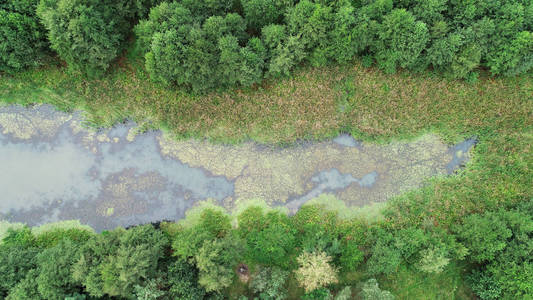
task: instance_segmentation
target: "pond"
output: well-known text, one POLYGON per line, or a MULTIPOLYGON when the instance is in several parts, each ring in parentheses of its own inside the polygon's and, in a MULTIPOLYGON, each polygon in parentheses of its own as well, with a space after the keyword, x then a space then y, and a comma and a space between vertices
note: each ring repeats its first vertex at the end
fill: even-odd
POLYGON ((332 195, 347 205, 360 207, 375 203, 381 203, 407 190, 419 187, 430 177, 451 174, 468 159, 468 153, 475 143, 472 139, 453 146, 445 145, 436 135, 426 135, 409 142, 393 142, 383 145, 360 142, 345 134, 325 142, 305 142, 287 147, 268 146, 250 142, 239 145, 224 145, 195 140, 176 140, 158 131, 139 133, 134 123, 120 124, 110 129, 96 131, 83 126, 84 120, 80 112, 69 114, 56 111, 52 106, 41 105, 28 108, 17 106, 4 106, 0 108, 0 218, 12 222, 23 222, 32 226, 54 221, 77 219, 99 231, 120 226, 127 226, 163 220, 177 220, 184 217, 185 212, 199 203, 207 201, 231 210, 247 201, 260 199, 272 206, 283 206, 293 213, 306 202, 325 194, 332 195))

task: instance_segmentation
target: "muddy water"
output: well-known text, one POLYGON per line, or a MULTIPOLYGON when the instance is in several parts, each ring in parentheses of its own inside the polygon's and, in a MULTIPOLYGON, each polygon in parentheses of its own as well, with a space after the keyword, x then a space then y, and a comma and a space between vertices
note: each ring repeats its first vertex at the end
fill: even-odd
POLYGON ((451 173, 468 159, 468 152, 475 142, 470 140, 451 147, 444 144, 435 136, 427 135, 409 143, 396 142, 385 145, 358 142, 348 135, 342 135, 330 141, 315 143, 305 143, 285 148, 278 148, 249 143, 236 146, 218 145, 196 140, 176 141, 158 132, 137 134, 135 124, 121 124, 112 129, 95 132, 84 127, 81 113, 69 114, 58 112, 48 105, 25 108, 18 106, 0 107, 0 219, 27 223, 33 225, 62 220, 77 219, 100 230, 161 220, 176 220, 182 218, 187 210, 204 199, 230 209, 250 199, 262 199, 272 205, 284 206, 293 212, 306 202, 325 193, 332 194, 350 206, 361 206, 384 201, 406 190, 419 187, 428 177, 451 173))

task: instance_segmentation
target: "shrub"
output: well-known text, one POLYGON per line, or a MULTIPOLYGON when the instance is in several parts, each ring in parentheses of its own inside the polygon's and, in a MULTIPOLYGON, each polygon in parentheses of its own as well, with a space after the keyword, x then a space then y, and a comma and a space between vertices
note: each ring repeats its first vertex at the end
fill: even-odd
POLYGON ((42 0, 38 7, 37 12, 48 32, 48 36, 51 46, 68 65, 69 69, 91 77, 100 76, 107 70, 112 60, 116 58, 121 50, 130 28, 129 11, 123 8, 123 1, 103 0, 42 0))
POLYGON ((287 298, 287 293, 285 285, 289 272, 275 267, 265 267, 260 270, 254 277, 250 284, 251 289, 257 294, 261 300, 270 300, 277 299, 281 300, 287 298))
POLYGON ((0 72, 14 73, 30 67, 35 67, 41 65, 48 50, 48 44, 44 28, 40 23, 35 13, 36 8, 39 0, 13 0, 9 1, 0 1, 0 72))
POLYGON ((9 231, 18 230, 19 230, 25 227, 25 225, 21 223, 12 223, 5 221, 1 220, 3 221, 0 221, 0 245, 4 244, 3 243, 4 238, 11 232, 9 231))
POLYGON ((378 283, 376 279, 370 279, 364 283, 361 288, 360 297, 364 300, 394 300, 395 298, 389 291, 385 291, 380 289, 378 283))
POLYGON ((317 252, 311 253, 307 252, 303 252, 297 259, 299 267, 295 272, 296 278, 301 286, 305 289, 306 292, 310 292, 328 285, 334 283, 338 282, 337 275, 337 270, 331 264, 331 258, 324 252, 317 252))
POLYGON ((340 291, 339 291, 335 297, 335 300, 346 300, 353 299, 352 296, 352 289, 350 286, 346 286, 340 291))

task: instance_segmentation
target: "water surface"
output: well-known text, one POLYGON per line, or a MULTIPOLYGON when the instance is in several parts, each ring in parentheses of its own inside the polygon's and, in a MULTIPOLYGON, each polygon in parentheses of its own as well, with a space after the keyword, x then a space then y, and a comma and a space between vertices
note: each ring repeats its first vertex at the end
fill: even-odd
POLYGON ((332 194, 350 206, 360 206, 382 202, 409 189, 420 187, 428 177, 452 173, 468 159, 468 152, 475 142, 471 139, 450 148, 433 135, 427 135, 411 142, 395 142, 385 145, 378 145, 356 141, 350 135, 342 135, 330 141, 304 144, 281 148, 255 144, 251 142, 235 146, 214 144, 196 140, 177 141, 157 131, 136 134, 137 129, 133 123, 118 125, 111 129, 96 131, 84 128, 81 113, 68 114, 56 111, 50 106, 43 105, 30 108, 15 106, 0 106, 0 219, 37 225, 54 221, 76 219, 99 230, 162 220, 182 219, 186 211, 201 201, 210 201, 231 210, 236 204, 251 199, 261 199, 272 205, 285 206, 293 213, 306 202, 325 193, 332 194))

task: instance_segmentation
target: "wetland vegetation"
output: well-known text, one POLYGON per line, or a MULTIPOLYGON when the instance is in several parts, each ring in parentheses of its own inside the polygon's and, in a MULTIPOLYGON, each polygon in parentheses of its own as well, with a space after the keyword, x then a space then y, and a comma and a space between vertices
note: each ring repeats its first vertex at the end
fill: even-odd
POLYGON ((137 122, 144 129, 160 129, 177 139, 206 139, 214 143, 237 144, 250 140, 268 144, 287 145, 304 140, 321 140, 347 133, 361 141, 385 144, 395 140, 413 140, 429 132, 451 145, 474 136, 478 142, 465 168, 450 176, 431 177, 423 187, 405 192, 377 208, 347 215, 342 203, 333 199, 303 206, 294 216, 263 205, 252 205, 233 212, 210 206, 192 210, 183 221, 114 229, 99 233, 75 222, 30 227, 0 221, 0 298, 17 299, 446 299, 528 299, 533 297, 533 183, 531 146, 533 142, 533 2, 526 0, 463 1, 449 0, 421 1, 366 0, 360 1, 225 0, 220 1, 96 0, 0 0, 0 101, 5 104, 49 103, 64 111, 84 110, 90 126, 109 127, 129 119, 137 122))

